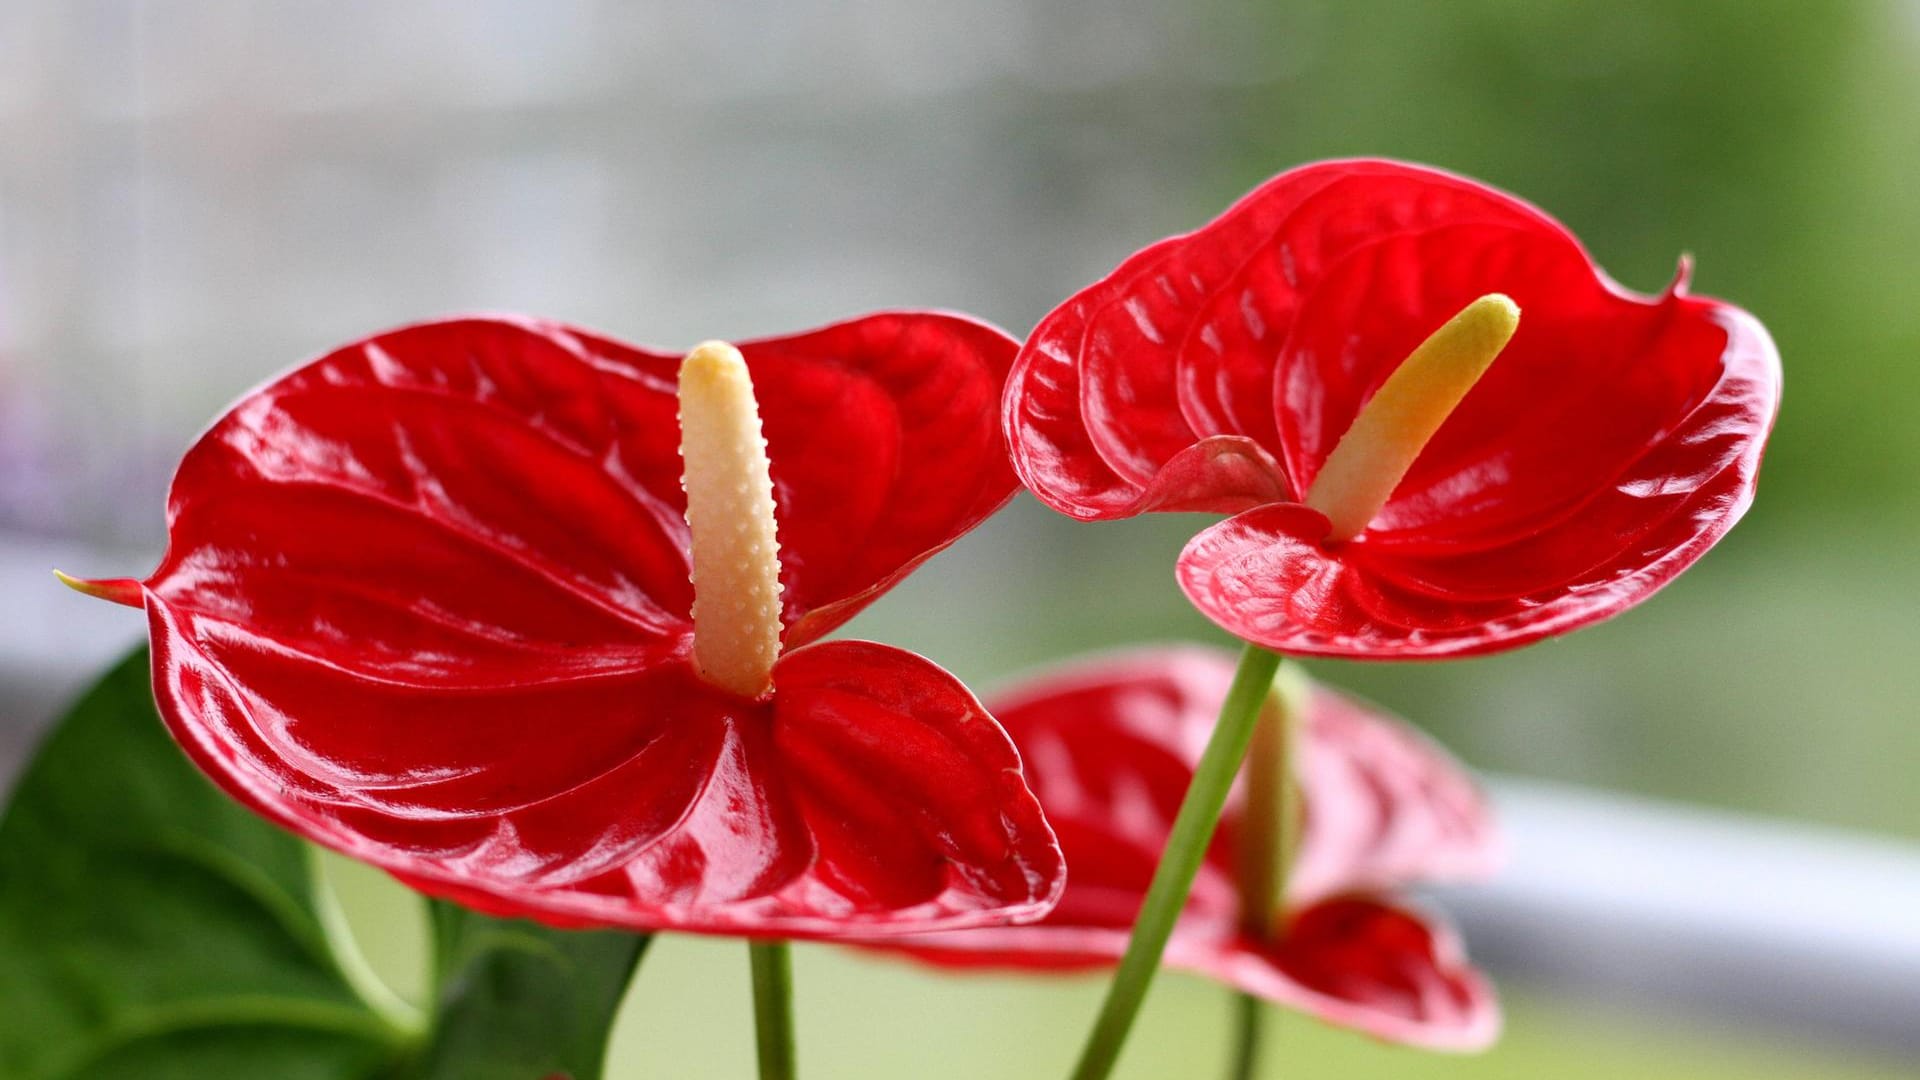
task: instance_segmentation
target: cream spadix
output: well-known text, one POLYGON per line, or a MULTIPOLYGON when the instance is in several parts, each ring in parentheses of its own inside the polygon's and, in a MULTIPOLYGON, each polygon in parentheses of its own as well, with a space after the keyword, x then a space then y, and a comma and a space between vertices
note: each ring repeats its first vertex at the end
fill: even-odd
POLYGON ((686 493, 693 580, 694 662, 700 677, 711 685, 748 697, 759 697, 770 689, 772 668, 781 648, 780 566, 770 469, 757 403, 744 359, 736 348, 723 342, 705 342, 695 347, 681 362, 678 385, 683 486, 686 493))
POLYGON ((1379 512, 1429 440, 1507 344, 1517 328, 1520 310, 1509 297, 1495 292, 1475 300, 1439 328, 1409 355, 1365 404, 1315 478, 1304 502, 1331 520, 1330 541, 1345 541, 1359 535, 1379 512))

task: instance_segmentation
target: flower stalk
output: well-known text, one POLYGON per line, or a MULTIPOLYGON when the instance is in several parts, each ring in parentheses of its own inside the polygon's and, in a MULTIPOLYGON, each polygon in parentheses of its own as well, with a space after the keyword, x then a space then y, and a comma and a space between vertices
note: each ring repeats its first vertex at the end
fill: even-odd
POLYGON ((797 1075, 792 1007, 792 984, 790 946, 786 941, 751 941, 749 947, 752 975, 758 1069, 759 1080, 793 1080, 797 1075))
MULTIPOLYGON (((1244 822, 1236 852, 1239 861, 1240 915, 1243 930, 1253 940, 1272 941, 1284 934, 1287 884, 1298 851, 1302 817, 1296 760, 1307 689, 1291 667, 1279 673, 1257 719, 1247 755, 1244 822)), ((1236 993, 1233 1051, 1228 1074, 1231 1080, 1250 1080, 1258 1066, 1264 1015, 1264 1004, 1251 994, 1236 993)))
POLYGON ((1183 909, 1249 744, 1281 661, 1281 656, 1250 644, 1245 646, 1219 717, 1170 832, 1168 841, 1135 923, 1134 930, 1072 1077, 1076 1080, 1103 1080, 1110 1075, 1144 1000, 1179 915, 1183 909))

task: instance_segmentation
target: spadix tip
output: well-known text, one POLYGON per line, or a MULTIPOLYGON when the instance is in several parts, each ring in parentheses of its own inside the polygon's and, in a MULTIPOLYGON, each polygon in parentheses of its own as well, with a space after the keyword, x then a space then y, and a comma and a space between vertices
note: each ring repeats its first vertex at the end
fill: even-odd
POLYGON ((1474 354, 1485 355, 1487 364, 1517 331, 1520 318, 1520 307, 1504 293, 1491 293, 1478 298, 1463 309, 1450 321, 1453 325, 1448 328, 1457 331, 1464 338, 1475 337, 1482 343, 1480 348, 1466 347, 1459 350, 1462 355, 1477 358, 1474 354))
POLYGON ((690 375, 720 375, 745 372, 745 359, 736 346, 724 341, 710 340, 695 345, 683 358, 680 369, 682 379, 690 375))
POLYGON ((1467 304, 1418 345, 1369 398, 1321 468, 1303 501, 1329 518, 1329 542, 1341 542, 1358 536, 1381 510, 1424 446, 1511 340, 1519 325, 1520 307, 1504 293, 1488 293, 1467 304))

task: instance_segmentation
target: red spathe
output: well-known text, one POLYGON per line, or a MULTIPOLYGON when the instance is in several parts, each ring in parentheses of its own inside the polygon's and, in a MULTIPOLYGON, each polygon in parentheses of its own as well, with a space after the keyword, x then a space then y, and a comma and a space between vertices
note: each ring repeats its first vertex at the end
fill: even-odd
POLYGON ((1763 326, 1725 302, 1687 295, 1684 270, 1665 294, 1640 297, 1608 280, 1564 227, 1524 201, 1462 177, 1403 163, 1361 160, 1313 164, 1274 177, 1199 231, 1153 244, 1046 316, 1022 349, 1006 391, 1005 424, 1019 476, 1049 506, 1086 521, 1157 511, 1203 510, 1238 515, 1199 534, 1180 557, 1179 584, 1199 609, 1236 637, 1292 654, 1391 659, 1468 655, 1508 649, 1605 618, 1643 600, 1700 556, 1745 513, 1780 393, 1779 357, 1763 326), (1324 544, 1326 518, 1297 504, 1367 399, 1426 336, 1479 295, 1507 293, 1523 311, 1517 335, 1440 429, 1365 533, 1345 544, 1324 544))
POLYGON ((187 453, 169 496, 170 550, 144 586, 161 712, 192 758, 230 793, 300 834, 483 910, 562 923, 801 937, 991 924, 1040 916, 1062 888, 1062 858, 1006 735, 960 682, 919 656, 879 644, 817 640, 1004 503, 1016 486, 999 437, 996 407, 1016 343, 988 325, 939 313, 883 313, 797 335, 740 344, 757 388, 776 491, 786 630, 770 696, 753 702, 704 685, 692 670, 689 565, 676 414, 676 355, 644 351, 549 321, 474 317, 408 327, 348 345, 245 396, 187 453))
MULTIPOLYGON (((1236 849, 1245 818, 1242 792, 1236 788, 1165 953, 1165 963, 1386 1040, 1438 1049, 1472 1050, 1491 1044, 1501 1021, 1491 986, 1468 962, 1451 928, 1392 897, 1403 887, 1484 877, 1499 861, 1499 845, 1489 806, 1470 777, 1442 750, 1404 724, 1323 687, 1314 687, 1305 705, 1296 768, 1304 813, 1300 848, 1287 884, 1284 936, 1263 941, 1242 930, 1236 849)), ((1109 967, 1118 961, 1234 671, 1231 657, 1200 649, 1158 649, 1119 654, 1052 671, 996 700, 992 708, 1025 754, 1029 780, 1062 841, 1072 872, 1058 908, 1036 924, 926 935, 875 943, 942 966, 1064 971, 1109 967)))

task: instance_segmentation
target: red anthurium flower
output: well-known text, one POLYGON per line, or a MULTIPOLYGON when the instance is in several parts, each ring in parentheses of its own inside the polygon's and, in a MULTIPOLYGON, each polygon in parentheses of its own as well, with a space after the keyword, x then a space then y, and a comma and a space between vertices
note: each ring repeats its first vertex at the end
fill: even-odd
MULTIPOLYGON (((1312 687, 1302 709, 1297 768, 1305 821, 1277 938, 1254 936, 1244 926, 1238 847, 1247 821, 1242 792, 1235 792, 1171 938, 1164 961, 1277 1003, 1392 1041, 1443 1049, 1475 1049, 1491 1044, 1499 1029, 1498 1003, 1449 928, 1381 895, 1412 884, 1471 878, 1490 872, 1499 854, 1489 808, 1474 784, 1441 749, 1399 722, 1323 687, 1312 687)), ((1197 649, 1165 649, 1121 655, 1068 667, 1011 692, 993 710, 1024 751, 1029 778, 1066 851, 1072 875, 1058 908, 1036 924, 917 936, 877 943, 944 966, 1068 971, 1116 964, 1233 674, 1232 658, 1197 649)))
POLYGON ((157 698, 174 735, 208 774, 254 809, 315 841, 386 868, 421 889, 492 911, 558 922, 797 937, 991 924, 1043 914, 1063 884, 1062 860, 1005 733, 958 681, 921 657, 879 644, 819 639, 1004 503, 1016 486, 998 436, 996 403, 1016 343, 988 325, 944 314, 888 313, 734 348, 710 342, 683 360, 536 319, 472 318, 414 326, 356 342, 247 394, 186 455, 171 490, 169 552, 147 580, 79 583, 86 590, 147 610, 157 698))
POLYGON ((1383 160, 1312 164, 1274 177, 1199 231, 1152 245, 1048 315, 1025 344, 1006 392, 1006 424, 1020 478, 1049 506, 1087 521, 1182 509, 1236 514, 1195 537, 1178 562, 1181 587, 1206 615, 1237 636, 1281 653, 1396 659, 1474 654, 1510 648, 1605 618, 1647 597, 1701 555, 1745 512, 1780 392, 1778 354, 1761 324, 1733 305, 1686 294, 1687 266, 1661 296, 1634 295, 1607 279, 1563 226, 1519 199, 1458 176, 1383 160))

